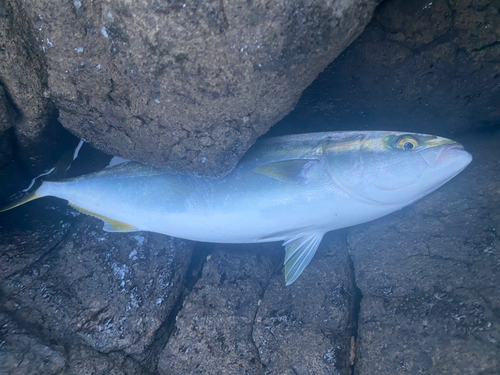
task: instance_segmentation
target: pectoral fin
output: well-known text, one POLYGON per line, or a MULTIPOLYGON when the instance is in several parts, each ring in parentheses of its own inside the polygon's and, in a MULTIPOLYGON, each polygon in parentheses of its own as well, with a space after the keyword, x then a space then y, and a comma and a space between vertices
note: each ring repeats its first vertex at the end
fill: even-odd
POLYGON ((70 206, 83 213, 100 219, 104 221, 103 230, 107 232, 128 232, 139 231, 139 229, 133 226, 110 218, 90 211, 69 203, 70 206))
POLYGON ((285 265, 285 280, 287 286, 293 283, 300 275, 302 273, 313 257, 323 237, 323 233, 304 233, 295 236, 285 241, 283 244, 285 246, 286 252, 284 263, 285 265))
POLYGON ((270 163, 254 168, 253 171, 276 179, 281 181, 288 182, 300 182, 301 178, 305 178, 305 174, 310 167, 320 161, 313 159, 294 159, 292 160, 288 160, 270 163))

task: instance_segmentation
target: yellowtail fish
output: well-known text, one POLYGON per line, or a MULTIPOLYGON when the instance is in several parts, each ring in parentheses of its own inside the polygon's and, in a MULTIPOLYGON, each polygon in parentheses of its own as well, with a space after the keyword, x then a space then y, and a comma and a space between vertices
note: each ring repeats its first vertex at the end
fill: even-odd
POLYGON ((311 260, 326 232, 359 224, 381 217, 404 207, 432 192, 462 171, 473 158, 459 143, 438 136, 382 131, 356 131, 301 134, 259 140, 247 153, 231 173, 219 179, 176 174, 134 162, 114 166, 98 172, 59 182, 45 182, 33 193, 4 209, 4 211, 40 197, 53 196, 66 200, 75 209, 103 220, 105 231, 123 232, 145 230, 197 241, 223 243, 251 243, 285 241, 285 277, 287 286, 294 282, 311 260))

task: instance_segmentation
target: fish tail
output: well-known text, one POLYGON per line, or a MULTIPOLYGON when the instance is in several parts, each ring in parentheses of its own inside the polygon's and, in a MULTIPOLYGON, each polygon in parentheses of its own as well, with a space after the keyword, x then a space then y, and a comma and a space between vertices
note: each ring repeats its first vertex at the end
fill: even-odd
MULTIPOLYGON (((62 179, 74 159, 73 152, 67 152, 62 156, 54 167, 32 179, 31 183, 28 188, 14 195, 11 199, 12 203, 8 204, 4 207, 0 207, 0 212, 7 211, 31 201, 45 196, 45 194, 40 194, 39 191, 45 181, 56 181, 62 179)), ((77 151, 75 151, 76 156, 77 151)))
POLYGON ((42 197, 42 196, 38 194, 38 189, 34 191, 25 195, 21 198, 16 200, 10 204, 4 207, 0 208, 0 212, 2 212, 7 211, 16 207, 24 204, 31 201, 42 197))

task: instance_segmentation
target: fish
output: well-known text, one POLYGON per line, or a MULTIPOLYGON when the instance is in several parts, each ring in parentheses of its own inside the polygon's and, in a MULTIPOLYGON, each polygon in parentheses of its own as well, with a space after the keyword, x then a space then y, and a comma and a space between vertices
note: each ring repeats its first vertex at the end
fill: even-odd
POLYGON ((220 178, 214 178, 175 173, 136 162, 127 162, 93 173, 61 181, 44 181, 38 189, 1 210, 5 211, 38 198, 52 196, 67 200, 71 207, 104 221, 104 231, 115 232, 148 231, 195 241, 219 243, 254 243, 282 241, 285 248, 285 282, 288 286, 295 281, 311 261, 326 232, 367 222, 385 216, 414 202, 440 187, 459 173, 472 161, 472 156, 459 143, 443 137, 425 134, 385 131, 351 131, 296 134, 258 140, 249 150, 230 173, 220 178))

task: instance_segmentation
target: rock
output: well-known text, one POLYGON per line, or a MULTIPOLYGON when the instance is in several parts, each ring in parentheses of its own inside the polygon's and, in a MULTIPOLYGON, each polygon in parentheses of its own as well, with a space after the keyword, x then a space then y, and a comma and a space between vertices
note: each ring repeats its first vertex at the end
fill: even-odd
POLYGON ((403 372, 444 374, 475 373, 493 374, 500 372, 500 295, 498 288, 500 281, 500 243, 497 232, 500 227, 500 215, 492 208, 500 206, 500 196, 497 182, 500 172, 498 143, 500 137, 498 132, 494 134, 466 134, 461 141, 474 156, 474 161, 461 175, 424 199, 390 216, 353 229, 349 237, 350 250, 353 258, 357 285, 363 294, 359 322, 359 344, 355 369, 357 374, 398 374, 403 372))
POLYGON ((277 265, 276 246, 265 245, 255 250, 255 245, 236 245, 234 246, 219 246, 206 262, 201 276, 184 302, 183 307, 176 318, 176 330, 160 356, 158 370, 160 374, 206 373, 211 374, 225 373, 238 374, 262 374, 262 365, 259 359, 258 349, 252 339, 252 332, 260 299, 269 283, 272 274, 277 265))
MULTIPOLYGON (((34 177, 53 167, 64 153, 70 149, 75 147, 78 142, 76 138, 67 133, 57 121, 57 111, 49 97, 47 62, 38 41, 33 34, 33 23, 26 9, 25 4, 14 0, 8 0, 0 3, 0 132, 11 127, 15 127, 16 133, 15 147, 17 151, 17 163, 22 171, 34 177)), ((5 174, 5 168, 0 168, 5 174)), ((16 176, 11 176, 17 181, 16 176)), ((0 152, 3 153, 1 145, 0 152)))
POLYGON ((208 373, 249 374, 350 374, 349 359, 351 336, 353 331, 352 320, 354 293, 350 269, 348 265, 345 238, 338 235, 329 235, 311 263, 295 283, 288 287, 284 286, 284 277, 281 264, 283 251, 279 244, 218 246, 205 264, 202 275, 187 298, 176 320, 176 330, 161 355, 158 367, 160 374, 208 373))
POLYGON ((7 129, 13 126, 14 124, 15 113, 12 107, 6 97, 5 92, 2 86, 0 86, 0 134, 7 129))
MULTIPOLYGON (((55 199, 44 199, 19 208, 8 214, 14 225, 1 224, 1 237, 2 280, 0 286, 4 296, 2 302, 3 307, 7 313, 15 316, 17 320, 36 327, 47 340, 52 340, 73 350, 83 346, 90 357, 103 358, 102 354, 122 355, 124 363, 126 358, 137 364, 145 363, 148 351, 164 321, 171 312, 184 288, 183 284, 192 249, 192 243, 156 234, 140 232, 130 233, 106 233, 101 230, 102 222, 84 215, 70 218, 75 212, 55 199), (51 220, 43 217, 50 212, 51 220), (36 203, 43 207, 36 211, 36 203)), ((79 365, 90 368, 95 360, 97 368, 112 366, 98 359, 79 365)))
POLYGON ((33 26, 32 21, 24 5, 14 0, 8 0, 0 3, 0 82, 13 106, 18 134, 27 141, 38 138, 39 133, 43 129, 49 117, 54 110, 52 103, 48 98, 48 76, 46 63, 42 52, 32 30, 33 26))
POLYGON ((19 326, 13 318, 8 314, 0 312, 0 374, 28 375, 35 374, 60 375, 84 375, 88 374, 103 375, 130 375, 142 373, 140 367, 131 362, 130 358, 116 356, 112 358, 96 352, 82 346, 75 345, 63 347, 44 337, 38 329, 32 325, 19 326))
POLYGON ((462 0, 451 1, 403 0, 389 0, 383 2, 364 31, 318 78, 304 93, 293 114, 277 127, 288 131, 292 125, 304 132, 313 125, 318 130, 356 130, 375 129, 412 131, 443 135, 475 128, 495 125, 500 117, 500 109, 498 105, 500 72, 500 16, 497 2, 462 0))
POLYGON ((18 326, 7 314, 0 312, 0 374, 7 374, 25 375, 36 374, 45 374, 50 375, 63 374, 65 365, 64 350, 61 346, 55 350, 51 348, 32 335, 29 329, 24 329, 18 326))
POLYGON ((265 374, 326 374, 351 374, 350 362, 351 340, 355 327, 354 304, 355 290, 353 282, 353 276, 349 267, 345 236, 340 232, 326 235, 323 243, 311 263, 300 277, 290 287, 284 287, 284 273, 275 274, 266 290, 256 316, 253 332, 253 338, 260 352, 260 357, 265 369, 265 374))
MULTIPOLYGON (((211 1, 124 1, 106 2, 29 0, 23 3, 8 3, 3 15, 6 22, 14 22, 15 37, 5 33, 9 51, 16 51, 18 39, 29 46, 31 65, 24 63, 25 56, 17 55, 22 69, 3 73, 8 78, 7 87, 18 87, 12 81, 21 76, 33 78, 37 84, 26 84, 36 108, 42 108, 45 96, 50 96, 59 111, 61 124, 79 137, 87 139, 93 146, 114 155, 180 171, 214 175, 226 174, 256 139, 291 110, 302 92, 327 65, 358 35, 369 20, 378 1, 364 0, 349 0, 321 2, 305 2, 257 1, 246 3, 211 1), (29 23, 34 31, 34 36, 22 34, 29 23), (38 77, 33 71, 24 71, 36 65, 38 77), (15 22, 10 19, 13 14, 20 18, 15 22)), ((12 89, 12 96, 22 101, 28 94, 12 89)))

